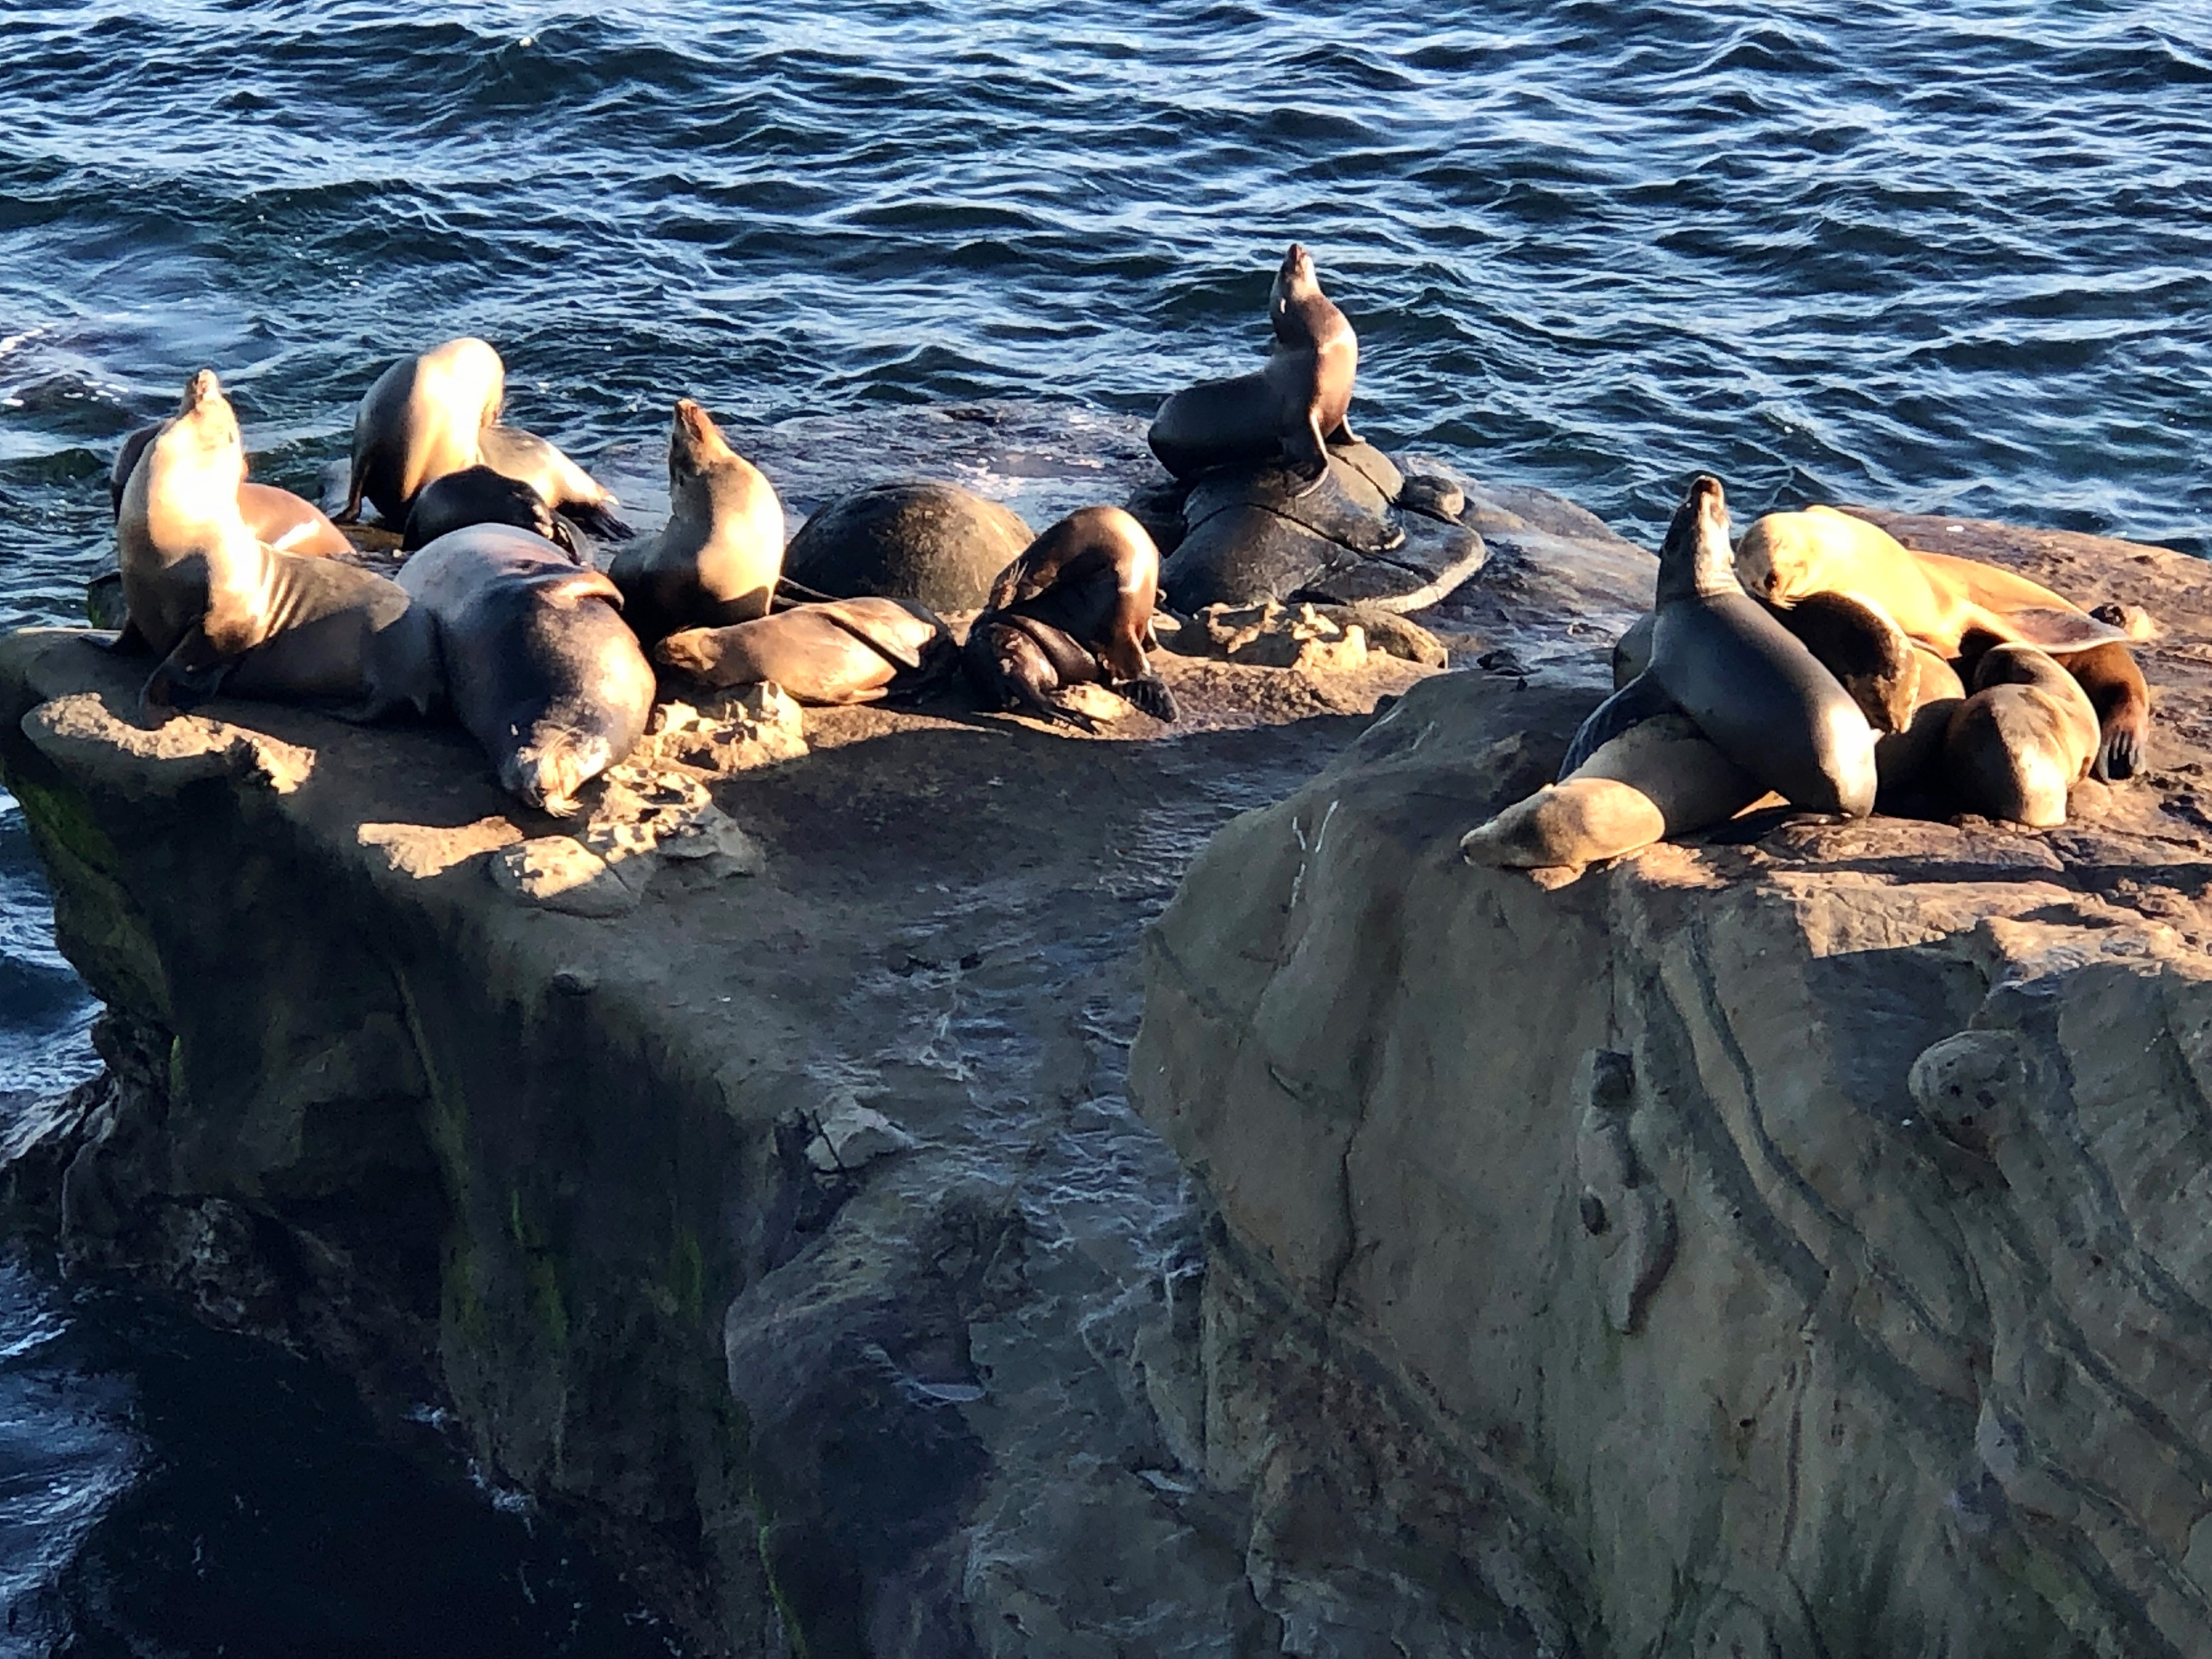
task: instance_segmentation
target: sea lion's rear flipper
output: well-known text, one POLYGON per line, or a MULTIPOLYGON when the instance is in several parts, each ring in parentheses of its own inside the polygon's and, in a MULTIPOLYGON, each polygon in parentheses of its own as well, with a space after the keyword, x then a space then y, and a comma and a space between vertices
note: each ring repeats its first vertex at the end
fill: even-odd
POLYGON ((569 501, 561 503, 556 509, 557 514, 592 536, 603 540, 630 540, 637 535, 635 529, 604 506, 592 502, 569 501))
POLYGON ((1990 619, 1989 631, 1998 633, 2001 637, 2039 647, 2047 651, 2067 652, 2084 650, 2103 644, 2124 641, 2128 638, 2125 630, 2072 609, 2040 606, 1986 613, 1990 619))
POLYGON ((1560 765, 1559 777, 1568 778, 1595 753, 1604 744, 1643 720, 1680 710, 1658 683, 1648 672, 1628 683, 1597 707, 1577 730, 1560 765))
POLYGON ((1162 722, 1173 723, 1178 720, 1179 711, 1171 691, 1164 681, 1155 674, 1149 674, 1134 679, 1109 683, 1108 689, 1118 695, 1139 712, 1162 722))

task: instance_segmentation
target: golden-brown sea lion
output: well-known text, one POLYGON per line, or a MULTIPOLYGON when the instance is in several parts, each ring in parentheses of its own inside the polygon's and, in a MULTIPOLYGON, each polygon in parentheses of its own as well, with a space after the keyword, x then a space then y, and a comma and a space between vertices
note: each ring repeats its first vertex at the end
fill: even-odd
POLYGON ((1469 863, 1509 868, 1574 868, 1631 853, 1662 839, 1710 827, 1734 817, 1767 793, 1765 787, 1729 761, 1686 715, 1670 713, 1644 720, 1606 741, 1576 770, 1468 832, 1461 842, 1462 854, 1469 863))
POLYGON ((1872 727, 1832 673, 1739 585, 1728 540, 1726 498, 1718 480, 1702 474, 1693 480, 1667 532, 1661 552, 1650 665, 1599 707, 1577 734, 1562 771, 1571 775, 1604 743, 1644 719, 1666 713, 1686 713, 1734 764, 1802 810, 1860 817, 1872 810, 1877 786, 1872 727))
POLYGON ((1213 466, 1283 458, 1305 475, 1309 491, 1328 474, 1328 442, 1357 442, 1346 419, 1357 373, 1358 337, 1340 309, 1321 291, 1311 256, 1294 242, 1282 261, 1270 295, 1269 317, 1276 341, 1265 368, 1256 374, 1201 384, 1175 393, 1164 403, 1147 435, 1151 448, 1169 471, 1182 478, 1213 466))
POLYGON ((592 532, 620 538, 632 532, 611 511, 617 499, 548 441, 522 429, 497 424, 504 398, 504 365, 496 350, 483 340, 465 336, 391 365, 373 384, 356 410, 349 489, 342 521, 356 520, 365 500, 391 527, 403 527, 417 493, 432 480, 480 464, 531 485, 556 509, 592 532))
POLYGON ((620 614, 621 594, 602 572, 576 565, 560 548, 524 530, 503 525, 479 525, 449 532, 421 550, 401 568, 399 584, 435 619, 454 714, 490 756, 503 787, 520 799, 557 817, 572 815, 579 787, 629 754, 644 732, 654 696, 655 677, 620 614))
POLYGON ((722 627, 767 616, 781 569, 785 542, 784 511, 770 482, 732 447, 702 406, 686 398, 675 405, 668 455, 672 516, 659 535, 626 549, 614 562, 609 573, 625 597, 625 616, 641 640, 648 644, 679 629, 722 627))
POLYGON ((149 707, 185 706, 226 690, 236 695, 318 704, 349 719, 374 719, 406 704, 427 713, 441 687, 433 624, 391 580, 346 563, 273 550, 252 535, 241 515, 237 491, 246 463, 235 416, 213 372, 202 369, 188 382, 178 416, 165 422, 129 474, 117 522, 118 556, 129 619, 125 635, 143 641, 161 659, 146 684, 143 698, 149 707))
MULTIPOLYGON (((353 552, 352 544, 317 506, 292 492, 246 480, 240 484, 238 493, 241 518, 256 538, 276 550, 313 557, 339 556, 353 552)), ((156 422, 131 432, 125 439, 112 467, 110 479, 112 512, 119 518, 123 496, 131 474, 145 450, 166 423, 156 422)))
POLYGON ((712 689, 773 681, 802 703, 818 706, 853 704, 922 691, 950 672, 956 653, 951 633, 941 619, 917 603, 876 597, 800 605, 769 616, 721 627, 684 629, 663 638, 653 652, 655 662, 684 678, 712 689))
POLYGON ((1907 548, 1881 528, 1850 514, 1817 505, 1801 513, 1771 514, 1751 526, 1737 551, 1738 574, 1753 594, 1784 607, 1816 591, 1840 591, 1867 598, 1887 611, 1907 633, 1950 659, 1967 653, 1978 640, 2037 644, 2077 675, 2098 709, 2102 732, 2096 769, 2107 781, 2130 777, 2145 763, 2150 709, 2148 688, 2125 644, 2126 629, 2098 618, 2039 583, 1996 565, 1940 552, 1907 548))
POLYGON ((1101 683, 1142 712, 1164 721, 1177 718, 1174 696, 1148 659, 1161 560, 1157 546, 1138 520, 1117 507, 1082 508, 1047 529, 998 576, 985 611, 970 628, 963 659, 971 681, 987 705, 1091 728, 1090 720, 1051 695, 1065 686, 1101 683))
POLYGON ((2064 823, 2069 789, 2087 775, 2100 738, 2095 710, 2075 678, 2048 654, 2032 646, 2008 643, 1984 652, 1974 668, 1972 693, 1949 717, 1942 757, 1946 785, 1963 808, 1983 815, 2043 829, 2064 823))

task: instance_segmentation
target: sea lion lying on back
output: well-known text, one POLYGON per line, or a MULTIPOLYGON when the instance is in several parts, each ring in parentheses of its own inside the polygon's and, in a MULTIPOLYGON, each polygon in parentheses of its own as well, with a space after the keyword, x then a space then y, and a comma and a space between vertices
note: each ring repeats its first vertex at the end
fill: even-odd
POLYGON ((1736 552, 1737 572, 1747 590, 1771 604, 1785 607, 1815 592, 1856 593, 1885 609, 1907 634, 1950 659, 1966 654, 1978 641, 2036 644, 2077 675, 2099 712, 2101 731, 2098 772, 2109 780, 2130 777, 2144 764, 2150 712, 2148 688, 2125 644, 2125 630, 2098 619, 2046 586, 2000 567, 1948 554, 1909 549, 1886 531, 1853 515, 1816 505, 1802 512, 1770 514, 1751 526, 1736 552))
POLYGON ((1157 546, 1141 524, 1121 507, 1095 507, 1079 510, 1048 529, 997 577, 987 608, 970 628, 963 658, 969 677, 985 705, 1093 729, 1091 719, 1052 695, 1065 686, 1100 683, 1154 719, 1173 721, 1178 714, 1171 692, 1148 660, 1160 561, 1157 546))
POLYGON ((527 804, 559 817, 574 813, 576 790, 629 753, 643 733, 655 691, 653 674, 620 613, 620 593, 602 573, 578 566, 545 539, 510 526, 480 525, 450 532, 416 552, 400 570, 399 583, 436 621, 453 713, 490 756, 502 786, 527 804))
POLYGON ((117 521, 118 557, 129 620, 119 647, 140 641, 161 658, 142 694, 149 707, 185 706, 219 692, 314 704, 349 719, 371 720, 406 705, 426 714, 440 693, 439 665, 433 625, 391 580, 341 562, 275 551, 255 537, 240 514, 238 489, 246 463, 235 416, 213 372, 202 369, 188 382, 178 416, 163 424, 128 474, 117 521))
POLYGON ((1645 671, 1601 704, 1577 734, 1561 772, 1571 775, 1603 744, 1642 720, 1668 712, 1686 714, 1732 763, 1801 809, 1859 817, 1871 811, 1877 789, 1873 727, 1833 674, 1738 584, 1728 538, 1725 495, 1719 481, 1703 474, 1694 479, 1662 544, 1650 658, 1645 671))
POLYGON ((1358 442, 1346 418, 1357 374, 1358 336, 1340 308, 1321 291, 1310 253, 1294 242, 1282 260, 1270 295, 1269 314, 1275 341, 1265 368, 1256 374, 1201 384, 1175 393, 1164 403, 1148 434, 1148 443, 1164 467, 1181 478, 1211 467, 1283 458, 1306 478, 1306 491, 1316 487, 1328 472, 1328 444, 1358 442))
MULTIPOLYGON (((348 555, 354 548, 337 526, 316 505, 287 490, 245 480, 237 488, 240 516, 253 536, 276 550, 313 557, 348 555)), ((167 422, 154 422, 128 434, 110 471, 111 510, 118 519, 128 480, 145 450, 167 422)))
POLYGON ((626 538, 630 529, 611 513, 617 500, 544 438, 496 423, 504 402, 504 365, 495 349, 482 339, 464 337, 389 366, 371 386, 356 410, 347 501, 340 520, 353 522, 366 500, 389 526, 403 527, 418 491, 436 478, 481 464, 532 486, 554 508, 595 533, 626 538))
POLYGON ((678 629, 721 627, 768 616, 782 565, 785 527, 782 507, 769 479, 731 447, 706 410, 688 398, 676 404, 668 447, 672 518, 659 536, 624 550, 609 572, 625 596, 625 615, 641 640, 649 643, 678 629))
POLYGON ((918 694, 941 680, 951 669, 956 653, 949 629, 939 617, 916 602, 862 597, 798 605, 767 617, 725 626, 681 630, 661 640, 653 653, 654 661, 696 684, 718 689, 773 680, 801 703, 816 706, 846 705, 918 694))

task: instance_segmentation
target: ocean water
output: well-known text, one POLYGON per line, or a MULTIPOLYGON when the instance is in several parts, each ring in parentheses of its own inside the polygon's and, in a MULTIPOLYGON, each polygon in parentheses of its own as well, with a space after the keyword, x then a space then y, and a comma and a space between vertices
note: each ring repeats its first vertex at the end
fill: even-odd
MULTIPOLYGON (((2212 6, 1694 0, 1376 8, 1254 0, 900 0, 900 3, 396 6, 387 2, 43 6, 0 0, 0 625, 73 619, 83 581, 112 556, 103 477, 115 441, 210 365, 234 392, 258 477, 313 494, 369 380, 391 358, 465 331, 492 338, 510 364, 509 414, 604 471, 649 523, 669 404, 701 398, 801 511, 838 489, 897 472, 939 471, 1042 513, 1119 493, 1151 409, 1176 385, 1252 366, 1273 264, 1298 239, 1362 336, 1361 430, 1484 477, 1553 487, 1648 539, 1693 469, 1722 475, 1740 514, 1823 498, 1996 516, 2212 550, 2212 6)), ((322 1380, 18 1264, 0 1267, 0 1643, 87 1653, 436 1652, 436 1644, 325 1627, 329 1600, 267 1588, 318 1580, 294 1558, 307 1518, 268 1524, 298 1466, 335 1494, 314 1534, 381 1585, 390 1630, 498 1628, 520 1652, 656 1650, 662 1641, 538 1526, 396 1462, 322 1380), (465 1536, 478 1578, 422 1572, 408 1532, 465 1536), (250 1435, 193 1392, 207 1373, 269 1407, 250 1435), (551 1572, 579 1631, 540 1619, 532 1577, 551 1572)), ((0 1110, 87 1069, 85 994, 53 951, 45 896, 13 805, 0 811, 0 1110)))

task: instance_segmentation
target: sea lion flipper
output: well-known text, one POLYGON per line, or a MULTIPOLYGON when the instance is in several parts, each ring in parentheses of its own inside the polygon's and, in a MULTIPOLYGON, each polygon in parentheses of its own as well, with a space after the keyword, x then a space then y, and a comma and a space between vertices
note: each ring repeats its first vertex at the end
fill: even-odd
POLYGON ((1164 679, 1152 672, 1133 679, 1109 683, 1108 689, 1118 695, 1139 712, 1162 722, 1173 723, 1178 720, 1179 711, 1172 693, 1164 679))
POLYGON ((821 615, 896 665, 908 670, 919 670, 924 663, 921 652, 904 644, 891 628, 875 624, 866 616, 854 617, 840 608, 826 610, 821 615))
POLYGON ((126 617, 123 625, 112 641, 108 642, 105 648, 111 653, 118 655, 143 655, 150 653, 152 647, 135 620, 126 617))
POLYGON ((194 623, 167 656, 156 665, 141 690, 141 704, 145 710, 168 709, 188 710, 216 697, 236 658, 222 651, 209 639, 204 623, 194 623))
POLYGON ((1572 775, 1606 743, 1644 720, 1677 711, 1674 702, 1649 672, 1637 677, 1600 704, 1578 728, 1560 765, 1559 775, 1562 780, 1572 775))
POLYGON ((2071 652, 2127 640, 2125 630, 2070 608, 2029 606, 1990 615, 1995 625, 1989 631, 2050 651, 2071 652))

